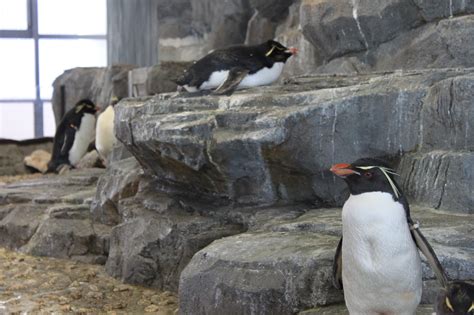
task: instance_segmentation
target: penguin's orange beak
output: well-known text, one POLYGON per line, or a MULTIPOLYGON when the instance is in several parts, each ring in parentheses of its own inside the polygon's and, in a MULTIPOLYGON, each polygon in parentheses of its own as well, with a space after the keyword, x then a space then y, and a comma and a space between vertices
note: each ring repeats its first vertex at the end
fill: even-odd
POLYGON ((339 163, 341 164, 336 164, 331 167, 330 170, 331 172, 340 177, 346 177, 353 174, 357 174, 357 172, 351 169, 351 165, 346 163, 339 163))
POLYGON ((296 56, 298 53, 298 49, 295 47, 290 47, 288 50, 291 54, 296 56))
POLYGON ((101 109, 101 107, 97 106, 95 106, 96 113, 97 111, 98 113, 101 109))

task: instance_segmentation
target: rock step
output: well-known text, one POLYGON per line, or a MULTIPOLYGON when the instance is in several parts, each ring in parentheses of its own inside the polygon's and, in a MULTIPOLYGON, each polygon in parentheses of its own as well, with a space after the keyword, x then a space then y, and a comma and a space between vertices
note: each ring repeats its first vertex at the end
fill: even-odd
POLYGON ((154 174, 163 190, 185 195, 194 193, 196 197, 239 206, 284 203, 313 202, 317 207, 340 206, 345 199, 346 187, 342 181, 336 181, 328 170, 333 163, 350 162, 362 157, 375 156, 393 157, 394 168, 400 163, 399 172, 404 173, 404 189, 415 202, 456 212, 469 213, 473 201, 469 193, 474 187, 471 179, 474 145, 474 128, 469 128, 474 114, 472 103, 474 96, 474 68, 390 72, 353 76, 330 75, 294 78, 287 85, 262 87, 235 92, 232 96, 172 97, 167 94, 145 99, 126 99, 116 106, 115 130, 118 138, 137 158, 147 174, 154 174), (447 153, 436 157, 437 162, 426 168, 427 162, 438 150, 447 153), (425 177, 436 182, 433 188, 422 185, 425 177), (448 174, 443 173, 450 164, 448 174))
POLYGON ((74 170, 64 175, 47 175, 35 179, 13 183, 0 187, 0 245, 12 249, 16 249, 32 255, 68 258, 83 262, 105 264, 109 249, 109 238, 111 227, 98 223, 93 222, 91 218, 90 205, 95 194, 97 181, 100 175, 104 173, 104 169, 86 169, 82 170, 74 170))
MULTIPOLYGON (((310 210, 295 218, 285 218, 282 211, 278 216, 278 211, 268 212, 267 221, 262 217, 245 233, 217 240, 196 254, 181 275, 179 292, 180 298, 180 311, 184 314, 291 314, 315 307, 335 304, 343 302, 342 292, 332 288, 332 262, 336 246, 341 234, 340 209, 310 210)), ((421 222, 421 229, 439 257, 449 276, 453 279, 474 280, 474 237, 472 233, 474 222, 472 215, 444 213, 423 207, 415 206, 412 211, 412 217, 421 222)), ((423 257, 423 269, 424 289, 422 303, 432 303, 437 290, 437 285, 432 272, 423 257)))

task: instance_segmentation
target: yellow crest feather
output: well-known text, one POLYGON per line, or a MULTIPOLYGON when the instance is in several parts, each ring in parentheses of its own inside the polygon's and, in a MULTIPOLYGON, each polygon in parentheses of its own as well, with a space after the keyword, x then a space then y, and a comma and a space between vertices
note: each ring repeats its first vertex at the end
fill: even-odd
POLYGON ((276 48, 276 47, 274 44, 272 47, 265 55, 267 58, 276 48))
POLYGON ((468 312, 474 311, 474 302, 472 302, 471 306, 468 310, 467 312, 470 313, 468 312))
POLYGON ((77 106, 75 112, 78 113, 81 111, 84 106, 82 103, 81 105, 77 106))
POLYGON ((450 310, 453 312, 454 312, 454 308, 453 308, 451 303, 448 297, 446 297, 445 301, 446 305, 449 309, 450 310))

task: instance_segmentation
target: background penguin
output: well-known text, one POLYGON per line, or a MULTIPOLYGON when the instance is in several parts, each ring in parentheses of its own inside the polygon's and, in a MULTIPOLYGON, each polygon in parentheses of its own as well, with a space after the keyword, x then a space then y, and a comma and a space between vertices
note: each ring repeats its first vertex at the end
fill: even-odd
POLYGON ((68 111, 60 123, 58 127, 54 138, 53 151, 51 160, 48 164, 48 172, 56 171, 57 167, 63 164, 67 164, 75 166, 86 153, 90 143, 94 140, 95 128, 95 114, 99 108, 89 99, 83 99, 76 103, 75 107, 68 111))
POLYGON ((239 45, 213 51, 193 64, 176 82, 180 86, 190 92, 195 92, 201 90, 209 90, 216 89, 214 94, 231 94, 235 89, 252 87, 271 84, 277 80, 281 73, 284 65, 288 58, 297 53, 297 48, 287 48, 273 39, 259 45, 251 46, 247 46, 239 45))
POLYGON ((422 288, 422 268, 417 246, 427 258, 443 286, 447 281, 446 276, 433 250, 411 219, 409 205, 393 178, 394 172, 382 161, 375 159, 361 159, 351 164, 337 164, 331 167, 331 171, 346 181, 350 192, 350 197, 344 204, 342 213, 343 235, 336 251, 334 262, 334 274, 336 285, 340 287, 344 286, 344 294, 346 305, 351 314, 414 314, 421 298, 422 288))
POLYGON ((96 137, 95 142, 96 148, 105 165, 108 163, 107 159, 113 147, 117 140, 114 133, 114 107, 119 101, 118 97, 113 97, 109 106, 99 115, 97 119, 96 132, 96 137))
POLYGON ((474 285, 465 282, 459 281, 455 281, 449 283, 446 288, 441 289, 437 297, 437 300, 435 306, 435 311, 437 315, 474 315, 474 285))

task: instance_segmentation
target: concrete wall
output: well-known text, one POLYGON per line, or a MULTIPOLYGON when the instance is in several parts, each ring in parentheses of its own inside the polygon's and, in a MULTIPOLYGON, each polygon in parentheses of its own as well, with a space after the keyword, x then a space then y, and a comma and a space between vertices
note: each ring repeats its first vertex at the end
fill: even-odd
POLYGON ((158 63, 158 20, 157 16, 158 0, 107 0, 107 17, 108 21, 107 25, 108 35, 108 61, 109 65, 121 63, 122 64, 131 64, 139 66, 151 66, 158 63))

